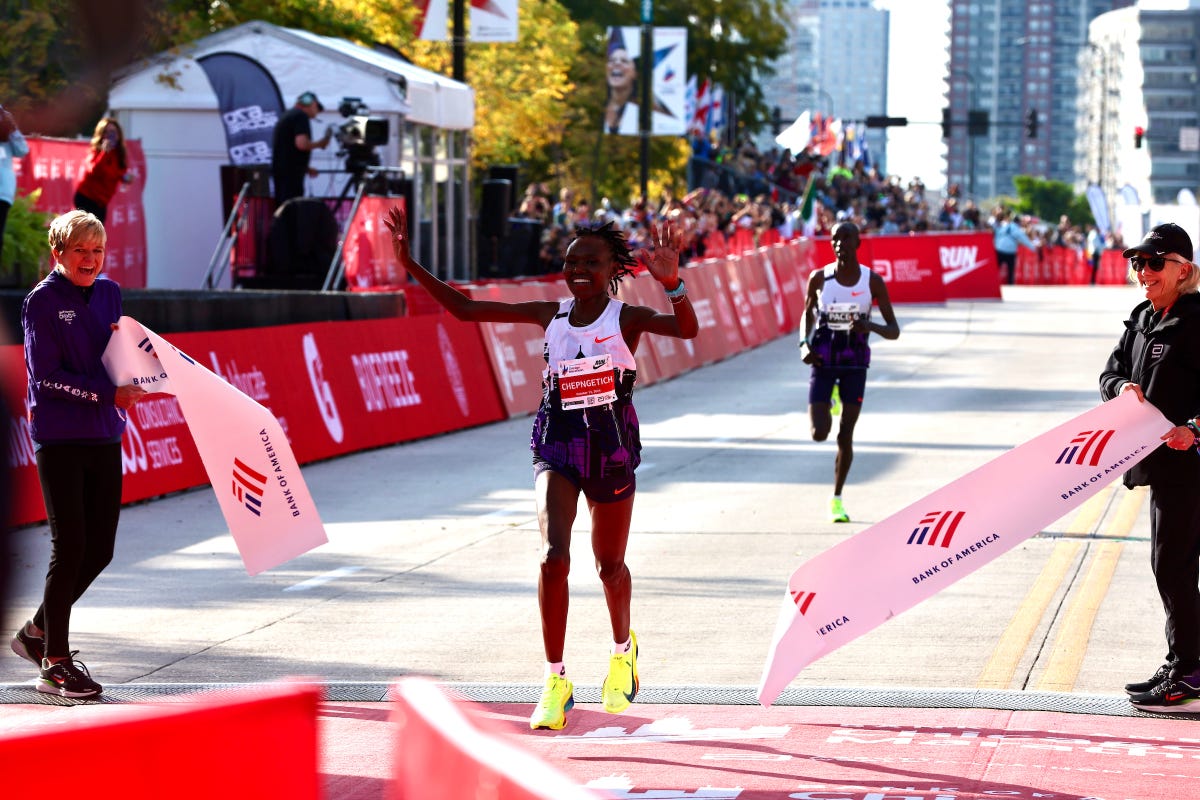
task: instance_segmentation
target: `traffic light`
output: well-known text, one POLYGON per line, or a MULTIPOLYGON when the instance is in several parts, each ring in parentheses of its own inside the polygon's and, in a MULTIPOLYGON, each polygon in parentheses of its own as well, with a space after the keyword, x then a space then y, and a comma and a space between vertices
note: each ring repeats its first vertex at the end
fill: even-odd
POLYGON ((943 138, 950 138, 952 125, 951 118, 951 109, 948 107, 944 107, 942 114, 942 120, 941 125, 943 138))
POLYGON ((1139 149, 1142 148, 1145 131, 1144 127, 1140 126, 1136 126, 1134 130, 1134 134, 1135 148, 1139 149))
POLYGON ((973 137, 978 136, 987 136, 989 131, 989 112, 986 110, 968 110, 968 135, 973 137))
POLYGON ((1026 137, 1032 139, 1037 138, 1039 119, 1037 109, 1029 109, 1026 115, 1025 127, 1026 137))

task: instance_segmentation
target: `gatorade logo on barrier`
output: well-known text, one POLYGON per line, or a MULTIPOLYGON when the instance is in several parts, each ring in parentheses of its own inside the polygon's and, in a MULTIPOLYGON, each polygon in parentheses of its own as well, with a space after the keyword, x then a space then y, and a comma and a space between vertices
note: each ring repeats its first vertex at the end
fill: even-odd
POLYGON ((1116 430, 1089 430, 1078 433, 1068 444, 1055 462, 1059 464, 1068 464, 1085 465, 1085 459, 1088 466, 1098 466, 1105 447, 1114 434, 1116 430))
POLYGON ((267 477, 246 465, 235 457, 232 473, 232 490, 235 497, 247 509, 256 516, 261 516, 262 500, 267 481, 267 477))
POLYGON ((314 334, 310 332, 304 335, 302 341, 304 357, 310 382, 320 415, 330 436, 335 443, 341 443, 344 438, 344 428, 335 402, 330 384, 324 379, 322 362, 315 340, 314 334))
POLYGON ((963 511, 948 511, 942 512, 934 511, 925 514, 909 536, 907 544, 926 544, 930 546, 940 545, 944 548, 948 548, 958 526, 965 514, 963 511))

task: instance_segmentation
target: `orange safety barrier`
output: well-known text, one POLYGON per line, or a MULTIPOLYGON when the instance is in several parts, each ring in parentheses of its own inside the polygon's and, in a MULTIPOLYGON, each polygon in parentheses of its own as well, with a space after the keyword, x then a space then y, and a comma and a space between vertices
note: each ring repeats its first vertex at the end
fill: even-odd
MULTIPOLYGON (((395 742, 394 780, 388 796, 390 800, 480 800, 595 800, 610 796, 584 788, 533 755, 507 742, 464 702, 454 702, 433 683, 425 679, 413 678, 401 681, 394 687, 395 705, 392 721, 396 729, 395 742)), ((288 795, 273 794, 264 796, 283 797, 288 795)))
POLYGON ((169 798, 173 800, 257 800, 261 798, 315 800, 321 796, 318 750, 318 705, 322 696, 320 687, 298 683, 253 688, 230 695, 197 696, 168 704, 104 706, 63 711, 71 721, 58 717, 53 725, 21 731, 0 732, 0 762, 6 767, 3 781, 7 797, 169 798), (73 764, 65 762, 62 753, 78 754, 73 764))

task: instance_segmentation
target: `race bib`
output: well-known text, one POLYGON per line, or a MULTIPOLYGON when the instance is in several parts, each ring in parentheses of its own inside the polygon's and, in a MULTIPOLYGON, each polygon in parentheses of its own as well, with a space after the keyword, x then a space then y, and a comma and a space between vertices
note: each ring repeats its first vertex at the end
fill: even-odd
POLYGON ((563 410, 586 408, 613 403, 616 399, 615 375, 611 365, 612 357, 609 353, 604 355, 560 361, 558 365, 558 384, 563 410))
POLYGON ((831 330, 845 331, 850 330, 854 323, 861 315, 860 306, 856 303, 830 303, 826 313, 826 323, 831 330))

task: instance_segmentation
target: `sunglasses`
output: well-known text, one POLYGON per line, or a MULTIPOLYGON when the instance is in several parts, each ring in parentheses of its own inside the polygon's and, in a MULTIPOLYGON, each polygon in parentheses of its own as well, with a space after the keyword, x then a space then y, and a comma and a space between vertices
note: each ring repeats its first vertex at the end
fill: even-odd
POLYGON ((1141 271, 1144 269, 1148 269, 1153 272, 1158 272, 1162 271, 1168 261, 1181 264, 1190 262, 1183 261, 1176 259, 1170 259, 1160 256, 1148 257, 1150 258, 1138 257, 1131 257, 1129 260, 1131 267, 1134 271, 1141 271))

